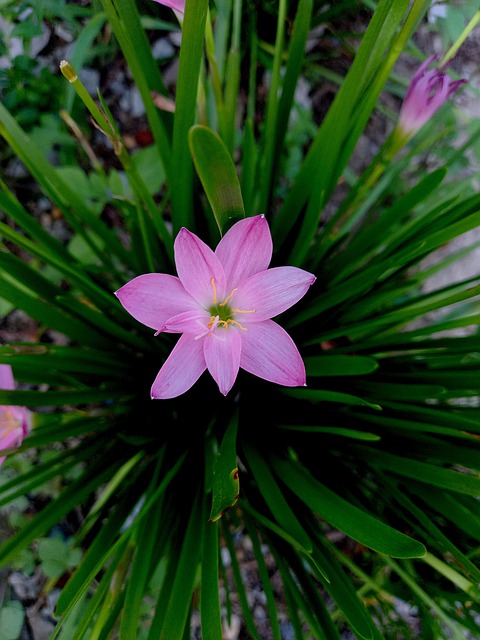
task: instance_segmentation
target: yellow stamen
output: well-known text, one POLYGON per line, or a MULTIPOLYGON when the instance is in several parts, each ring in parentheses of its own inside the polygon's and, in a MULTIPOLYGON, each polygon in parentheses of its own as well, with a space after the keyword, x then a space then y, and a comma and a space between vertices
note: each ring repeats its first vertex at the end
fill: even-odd
POLYGON ((239 309, 233 308, 231 309, 232 313, 255 313, 256 311, 255 309, 251 310, 243 310, 239 309))
POLYGON ((233 324, 239 327, 241 330, 246 331, 248 330, 244 327, 238 322, 234 320, 230 319, 229 318, 226 322, 228 327, 228 324, 233 324))
POLYGON ((237 289, 235 288, 234 288, 227 298, 221 303, 220 302, 219 306, 225 306, 234 294, 237 289))
POLYGON ((213 289, 214 294, 213 297, 213 303, 214 305, 217 304, 217 292, 215 282, 215 280, 212 276, 211 282, 213 289))

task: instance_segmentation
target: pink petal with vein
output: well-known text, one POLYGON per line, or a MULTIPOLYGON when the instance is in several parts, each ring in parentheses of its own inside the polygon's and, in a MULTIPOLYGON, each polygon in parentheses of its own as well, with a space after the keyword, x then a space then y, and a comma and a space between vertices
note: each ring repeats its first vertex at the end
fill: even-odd
POLYGON ((213 335, 207 335, 203 342, 205 359, 210 373, 216 382, 221 393, 225 395, 230 391, 236 379, 240 364, 240 359, 242 347, 242 338, 238 329, 234 328, 218 328, 213 335))
POLYGON ((255 313, 248 313, 242 314, 242 323, 250 323, 259 322, 276 316, 292 306, 302 298, 316 279, 314 275, 295 267, 277 267, 253 275, 240 286, 232 298, 230 303, 232 308, 242 310, 255 310, 255 313))
POLYGON ((119 289, 115 294, 125 309, 138 321, 153 329, 160 330, 168 319, 186 310, 198 308, 195 302, 185 290, 178 278, 165 274, 150 273, 138 276, 119 289))
POLYGON ((203 339, 197 340, 191 334, 183 334, 160 370, 151 388, 151 397, 157 399, 163 399, 174 398, 184 393, 191 388, 205 370, 206 366, 205 358, 203 352, 203 339))
POLYGON ((215 251, 223 266, 227 282, 227 289, 230 290, 253 274, 267 269, 272 258, 273 246, 271 235, 268 224, 264 216, 260 215, 239 221, 223 236, 215 251))
POLYGON ((184 13, 185 9, 185 0, 153 0, 158 3, 163 5, 174 10, 184 13))
POLYGON ((1 364, 0 367, 0 389, 13 390, 15 386, 11 365, 1 364))
POLYGON ((305 367, 299 352, 292 339, 286 331, 271 319, 264 322, 249 326, 248 331, 242 333, 242 349, 240 366, 247 371, 266 380, 285 386, 304 386, 306 381, 305 367))
POLYGON ((21 428, 15 428, 8 430, 3 436, 1 428, 0 430, 0 450, 3 450, 19 446, 22 442, 23 438, 23 434, 21 428))
POLYGON ((174 243, 175 261, 178 275, 186 291, 201 305, 205 308, 211 307, 214 299, 214 289, 211 279, 214 279, 218 303, 225 297, 225 277, 223 268, 218 258, 212 250, 201 240, 197 236, 183 227, 178 234, 174 243))
POLYGON ((174 316, 167 321, 161 330, 169 333, 188 333, 198 335, 205 331, 212 316, 207 311, 198 308, 192 311, 187 311, 174 316))

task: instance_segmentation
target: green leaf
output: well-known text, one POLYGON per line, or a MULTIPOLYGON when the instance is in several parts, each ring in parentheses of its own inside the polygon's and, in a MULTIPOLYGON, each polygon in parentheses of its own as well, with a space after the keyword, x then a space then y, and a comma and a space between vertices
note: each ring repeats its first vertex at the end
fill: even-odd
POLYGON ((332 525, 366 546, 378 552, 401 558, 412 558, 424 556, 426 552, 425 547, 419 542, 395 530, 347 501, 317 481, 302 467, 298 464, 290 461, 284 461, 274 458, 273 463, 276 472, 286 485, 297 495, 316 513, 332 525))
POLYGON ((13 601, 5 605, 4 604, 0 610, 0 640, 17 640, 20 636, 21 631, 24 621, 25 613, 22 605, 18 601, 13 601))
POLYGON ((186 4, 182 33, 182 45, 180 50, 178 80, 176 88, 176 107, 173 132, 172 157, 172 170, 169 176, 171 196, 173 230, 175 235, 182 226, 192 228, 194 224, 193 206, 193 166, 191 161, 188 140, 189 131, 195 122, 197 90, 203 49, 205 28, 208 6, 208 0, 198 0, 186 4))
MULTIPOLYGON (((285 137, 299 76, 302 68, 307 40, 309 32, 313 6, 312 0, 300 0, 294 22, 290 46, 285 73, 282 83, 282 89, 281 98, 277 102, 275 89, 271 88, 269 95, 269 108, 265 128, 265 150, 264 155, 265 163, 261 179, 261 198, 259 208, 261 212, 269 210, 275 181, 282 150, 285 143, 285 137)), ((279 51, 276 46, 276 55, 283 55, 283 46, 279 51)))
POLYGON ((314 403, 321 402, 331 402, 345 404, 355 406, 361 406, 368 407, 375 410, 381 410, 381 406, 370 402, 357 396, 340 392, 317 389, 312 389, 297 388, 281 390, 286 395, 314 403))
POLYGON ((375 450, 357 444, 357 453, 371 465, 383 469, 387 472, 413 479, 431 485, 469 495, 476 496, 480 495, 480 478, 451 469, 447 469, 413 459, 395 455, 382 450, 375 450))
POLYGON ((224 436, 214 464, 213 473, 213 488, 212 503, 209 521, 214 522, 220 518, 225 512, 236 504, 239 496, 239 479, 236 449, 236 442, 238 421, 238 417, 236 414, 229 424, 224 436))
POLYGON ((237 172, 231 156, 221 138, 207 127, 196 125, 189 131, 189 139, 190 147, 196 169, 216 219, 221 234, 225 233, 234 223, 245 217, 244 207, 237 172))
POLYGON ((194 501, 187 527, 183 538, 178 560, 175 564, 175 575, 168 599, 168 604, 159 635, 156 634, 157 628, 152 624, 149 640, 160 638, 164 640, 178 640, 183 637, 185 627, 188 623, 188 615, 190 611, 190 601, 194 586, 201 549, 199 531, 201 527, 201 508, 199 496, 194 501))
MULTIPOLYGON (((314 432, 321 434, 330 434, 355 439, 369 441, 377 441, 381 439, 379 435, 373 433, 346 428, 310 425, 296 425, 279 424, 278 427, 282 429, 293 431, 314 432)), ((382 423, 383 416, 379 418, 379 423, 382 423)))
POLYGON ((283 493, 277 483, 274 476, 269 467, 256 449, 252 446, 244 445, 243 449, 246 455, 246 459, 255 479, 259 490, 270 510, 279 524, 293 539, 297 541, 298 545, 305 553, 309 554, 312 550, 312 541, 301 525, 297 518, 291 509, 283 493))
POLYGON ((364 604, 355 590, 350 579, 349 579, 336 559, 330 544, 323 535, 317 537, 314 553, 314 557, 330 577, 330 583, 325 584, 325 587, 330 594, 345 617, 355 634, 364 639, 369 640, 376 637, 373 621, 364 604))
POLYGON ((219 532, 218 523, 214 523, 208 522, 205 517, 203 524, 202 558, 201 569, 201 585, 200 604, 202 637, 212 640, 222 640, 223 636, 222 631, 222 621, 220 605, 219 588, 219 532))
POLYGON ((324 354, 326 355, 308 357, 304 359, 307 376, 320 377, 360 375, 367 375, 377 369, 378 365, 377 361, 370 357, 351 355, 334 355, 324 354))
MULTIPOLYGON (((89 21, 84 24, 80 33, 73 46, 69 61, 74 68, 79 72, 90 54, 93 42, 105 24, 106 16, 104 13, 96 13, 89 21)), ((73 104, 76 94, 72 86, 70 84, 67 89, 66 110, 71 113, 73 104)))
POLYGON ((166 175, 170 177, 171 169, 171 120, 170 115, 157 109, 152 99, 152 90, 164 95, 168 93, 164 85, 158 64, 153 57, 150 44, 144 30, 141 26, 139 11, 136 2, 126 2, 115 0, 101 0, 106 15, 131 70, 145 106, 147 118, 157 147, 158 153, 162 160, 166 175))
POLYGON ((362 40, 361 46, 336 98, 329 110, 306 157, 301 170, 283 205, 279 215, 275 218, 272 230, 277 244, 283 243, 308 199, 313 195, 313 200, 311 220, 307 220, 296 242, 299 252, 302 244, 305 252, 308 247, 311 234, 317 227, 318 215, 335 185, 356 142, 382 88, 377 81, 381 77, 385 80, 402 48, 389 52, 398 26, 404 18, 409 3, 405 0, 381 0, 362 40))

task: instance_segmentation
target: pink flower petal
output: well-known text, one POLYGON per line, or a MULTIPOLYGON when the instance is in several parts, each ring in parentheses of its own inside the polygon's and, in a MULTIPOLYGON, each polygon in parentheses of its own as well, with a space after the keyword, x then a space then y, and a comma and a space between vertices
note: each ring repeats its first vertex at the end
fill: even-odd
POLYGON ((173 276, 165 274, 149 273, 137 277, 127 283, 115 293, 123 307, 137 320, 147 326, 157 330, 161 329, 168 319, 184 311, 197 308, 196 303, 185 290, 180 280, 173 276))
POLYGON ((167 7, 180 12, 180 13, 184 13, 185 11, 185 0, 154 0, 154 1, 167 7))
POLYGON ((197 340, 191 334, 183 334, 180 338, 169 356, 160 370, 151 388, 151 395, 152 399, 163 399, 174 398, 184 393, 191 388, 205 370, 206 366, 205 358, 203 352, 203 339, 197 340))
POLYGON ((186 228, 182 228, 176 237, 174 245, 175 261, 178 275, 185 289, 203 308, 207 309, 217 302, 221 302, 226 295, 225 290, 225 276, 223 268, 217 256, 207 245, 194 234, 189 232, 186 228))
POLYGON ((170 333, 189 333, 195 335, 195 336, 200 334, 208 328, 207 326, 212 316, 206 311, 200 308, 198 308, 192 311, 187 311, 174 316, 168 320, 162 328, 162 331, 170 333))
POLYGON ((268 224, 264 215, 247 218, 236 223, 222 238, 215 251, 223 266, 227 282, 227 289, 231 290, 253 274, 267 269, 272 258, 273 246, 271 235, 268 224))
POLYGON ((259 322, 276 316, 292 306, 302 298, 316 279, 314 275, 296 267, 278 267, 254 274, 239 287, 230 301, 231 310, 237 309, 241 312, 249 311, 249 313, 239 313, 238 317, 241 324, 259 322))
POLYGON ((0 364, 0 389, 9 390, 13 390, 15 387, 13 374, 11 366, 4 364, 0 364))
POLYGON ((19 446, 22 442, 23 438, 23 433, 21 428, 17 427, 4 430, 0 427, 0 450, 3 450, 19 446))
POLYGON ((242 342, 241 331, 233 327, 226 328, 220 327, 212 334, 206 336, 203 342, 205 359, 210 373, 216 382, 221 393, 225 395, 230 391, 237 377, 240 364, 240 359, 242 347, 242 342))
POLYGON ((306 376, 304 364, 297 348, 292 339, 285 330, 272 320, 267 320, 261 323, 248 325, 248 330, 242 333, 242 349, 240 366, 247 371, 266 380, 285 386, 304 386, 306 382, 306 376))

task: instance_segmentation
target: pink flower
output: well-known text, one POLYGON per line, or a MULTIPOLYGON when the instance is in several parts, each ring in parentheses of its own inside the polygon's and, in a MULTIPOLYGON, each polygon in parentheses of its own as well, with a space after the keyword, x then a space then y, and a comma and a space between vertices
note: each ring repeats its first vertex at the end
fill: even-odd
POLYGON ((153 0, 167 7, 179 12, 183 14, 185 10, 185 0, 153 0))
POLYGON ((268 268, 272 255, 272 238, 264 215, 239 220, 223 237, 214 252, 194 234, 182 227, 175 241, 174 248, 178 277, 153 273, 138 276, 115 292, 121 303, 132 316, 157 332, 182 333, 181 337, 156 377, 151 390, 152 398, 164 399, 179 396, 188 390, 207 368, 215 380, 222 394, 226 395, 234 384, 240 367, 257 376, 284 386, 305 386, 306 375, 303 362, 296 346, 287 332, 271 319, 286 310, 302 298, 315 280, 315 276, 296 267, 268 268))
POLYGON ((437 68, 427 71, 428 67, 437 56, 431 56, 421 65, 415 74, 405 96, 399 116, 398 127, 402 135, 408 139, 414 135, 436 112, 440 108, 459 86, 466 82, 465 80, 452 81, 441 69, 437 68))
MULTIPOLYGON (((24 438, 29 433, 29 417, 27 409, 24 407, 2 405, 0 408, 0 450, 2 450, 20 446, 24 438)), ((0 389, 13 390, 15 386, 11 366, 2 364, 0 367, 0 389)), ((0 457, 0 465, 5 460, 5 456, 0 457)))

